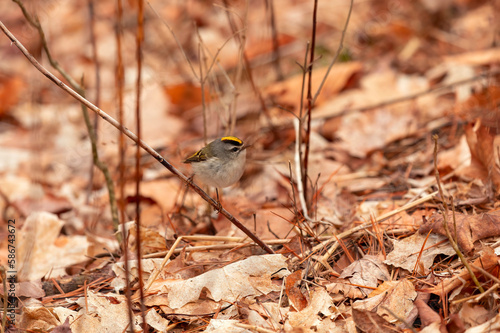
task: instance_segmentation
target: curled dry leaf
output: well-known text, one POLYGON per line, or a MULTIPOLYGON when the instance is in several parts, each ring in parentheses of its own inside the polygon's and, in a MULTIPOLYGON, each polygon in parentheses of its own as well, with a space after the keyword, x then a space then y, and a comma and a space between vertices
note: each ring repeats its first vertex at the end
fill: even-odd
POLYGON ((50 310, 42 306, 26 306, 21 309, 21 314, 19 324, 19 328, 23 329, 27 331, 48 331, 52 329, 57 326, 62 324, 50 310))
POLYGON ((69 318, 66 318, 65 322, 63 324, 56 327, 52 330, 50 331, 53 333, 72 333, 69 322, 69 318))
POLYGON ((424 328, 427 327, 432 324, 438 324, 442 333, 446 333, 446 329, 441 325, 442 321, 440 316, 439 315, 439 314, 434 311, 423 301, 419 299, 417 299, 414 303, 418 310, 418 313, 421 321, 424 328))
POLYGON ((381 260, 374 256, 367 255, 361 259, 354 262, 344 269, 339 279, 336 279, 334 283, 329 284, 326 286, 328 291, 335 293, 341 292, 345 297, 354 298, 364 298, 370 294, 373 289, 361 287, 363 286, 375 288, 378 286, 379 281, 386 281, 390 279, 390 275, 385 265, 381 260))
POLYGON ((487 310, 484 305, 472 303, 467 303, 463 304, 463 305, 458 314, 463 324, 467 327, 473 327, 479 324, 482 324, 488 320, 492 319, 495 315, 494 310, 487 310))
POLYGON ((500 157, 498 155, 498 143, 495 145, 495 135, 500 133, 500 87, 493 85, 473 95, 465 102, 456 106, 455 113, 462 119, 469 123, 465 128, 466 137, 471 153, 471 164, 469 172, 471 177, 491 181, 495 187, 496 193, 500 194, 500 170, 497 164, 500 157))
POLYGON ((298 311, 303 310, 307 305, 307 300, 302 293, 300 289, 296 284, 301 281, 302 277, 302 270, 298 270, 286 277, 285 287, 285 291, 287 295, 292 306, 298 311))
POLYGON ((359 300, 353 303, 353 309, 362 310, 373 311, 386 321, 399 327, 404 327, 407 325, 411 325, 417 316, 417 310, 414 305, 413 300, 418 296, 412 283, 406 279, 398 281, 386 281, 370 294, 369 298, 363 300, 359 300), (405 322, 399 320, 404 318, 405 322))
MULTIPOLYGON (((42 298, 41 297, 45 296, 45 292, 42 288, 42 284, 40 280, 36 280, 38 281, 21 282, 16 285, 16 296, 19 297, 42 298)), ((3 295, 3 289, 2 291, 2 297, 3 295)))
MULTIPOLYGON (((156 230, 152 228, 142 227, 140 230, 140 237, 142 246, 141 249, 141 253, 142 255, 159 252, 167 250, 167 246, 165 238, 156 230)), ((132 253, 136 253, 137 249, 137 229, 135 223, 130 229, 128 235, 130 250, 132 253)))
MULTIPOLYGON (((447 213, 448 226, 452 236, 456 241, 462 250, 469 254, 474 250, 474 242, 481 239, 500 235, 500 211, 493 211, 493 212, 474 215, 467 215, 460 213, 455 213, 456 228, 455 226, 452 212, 447 213)), ((446 233, 443 225, 444 221, 443 215, 439 213, 435 213, 423 224, 419 230, 420 234, 426 234, 430 231, 446 236, 446 233)))
POLYGON ((291 331, 292 329, 303 328, 308 329, 321 323, 323 317, 328 317, 336 315, 329 308, 333 306, 332 299, 324 288, 316 288, 311 291, 311 299, 307 307, 298 312, 291 312, 288 314, 288 318, 285 324, 285 331, 291 331))

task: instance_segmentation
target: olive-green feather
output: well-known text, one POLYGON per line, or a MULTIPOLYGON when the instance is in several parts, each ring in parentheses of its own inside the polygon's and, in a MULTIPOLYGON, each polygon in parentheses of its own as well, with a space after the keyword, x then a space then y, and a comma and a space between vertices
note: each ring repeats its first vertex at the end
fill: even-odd
POLYGON ((185 163, 189 163, 203 161, 207 160, 207 158, 206 154, 203 153, 201 149, 194 154, 182 162, 185 163))

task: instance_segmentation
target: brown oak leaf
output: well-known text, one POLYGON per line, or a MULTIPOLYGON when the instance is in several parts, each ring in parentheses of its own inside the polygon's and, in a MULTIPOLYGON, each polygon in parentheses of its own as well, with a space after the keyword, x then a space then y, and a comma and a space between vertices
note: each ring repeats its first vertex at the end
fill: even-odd
MULTIPOLYGON (((448 212, 447 217, 449 229, 452 236, 456 241, 462 250, 469 254, 473 251, 475 241, 488 237, 500 235, 500 211, 492 211, 492 212, 475 215, 467 215, 455 212, 456 228, 454 224, 452 212, 448 212)), ((444 219, 442 214, 438 213, 435 213, 420 227, 419 232, 423 234, 427 234, 431 230, 436 233, 446 236, 446 233, 443 224, 444 219)))

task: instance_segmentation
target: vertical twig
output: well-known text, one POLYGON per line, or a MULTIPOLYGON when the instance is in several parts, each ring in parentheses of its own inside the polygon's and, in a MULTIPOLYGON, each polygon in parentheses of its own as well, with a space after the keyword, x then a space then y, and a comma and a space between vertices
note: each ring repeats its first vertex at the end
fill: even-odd
MULTIPOLYGON (((89 113, 87 108, 81 103, 82 114, 89 134, 91 145, 93 160, 94 165, 103 173, 108 191, 111 214, 112 214, 113 227, 117 232, 119 224, 117 202, 115 194, 114 185, 111 175, 107 166, 100 160, 99 155, 97 148, 97 142, 95 130, 90 119, 89 113)), ((82 88, 78 93, 85 98, 85 94, 82 88)), ((117 239, 120 243, 121 239, 121 235, 117 233, 117 239)))
MULTIPOLYGON (((200 60, 199 63, 200 86, 201 90, 202 107, 203 125, 203 133, 204 145, 208 145, 208 139, 207 112, 206 103, 205 88, 205 84, 206 80, 203 73, 203 66, 205 58, 205 54, 202 48, 201 39, 198 48, 198 56, 200 60)), ((208 77, 208 72, 207 75, 208 77)))
POLYGON ((350 0, 350 5, 349 10, 344 27, 342 33, 341 40, 340 40, 338 48, 335 55, 328 68, 322 81, 321 82, 319 87, 314 96, 312 101, 313 105, 314 105, 322 89, 331 70, 340 55, 343 48, 343 44, 352 13, 353 5, 353 0, 350 0))
MULTIPOLYGON (((302 161, 303 165, 302 170, 302 176, 301 174, 304 190, 304 195, 308 204, 308 206, 312 204, 307 196, 308 174, 308 167, 310 147, 311 117, 311 112, 320 93, 333 66, 336 62, 343 48, 343 44, 353 8, 353 0, 350 1, 350 5, 348 15, 342 32, 342 36, 336 53, 334 58, 330 64, 326 73, 320 84, 320 85, 313 97, 312 92, 312 77, 314 57, 314 53, 316 38, 317 14, 317 9, 318 1, 314 1, 313 15, 312 30, 310 53, 310 60, 307 69, 308 78, 307 89, 307 114, 305 115, 306 119, 305 135, 304 139, 305 147, 304 155, 302 161)), ((302 120, 302 111, 300 114, 302 120)))
MULTIPOLYGON (((242 21, 243 26, 242 33, 235 35, 239 43, 239 60, 237 64, 235 77, 234 81, 234 85, 236 88, 234 92, 233 103, 232 101, 229 116, 229 122, 227 132, 226 134, 233 134, 236 122, 236 111, 238 95, 239 95, 238 88, 241 82, 243 70, 245 67, 250 78, 251 76, 248 60, 245 54, 246 32, 243 30, 247 26, 248 0, 246 2, 243 23, 242 21)), ((229 9, 229 5, 228 0, 223 0, 223 3, 226 8, 225 12, 230 26, 233 33, 238 31, 236 24, 232 18, 229 9)))
POLYGON ((307 207, 309 207, 310 203, 307 195, 308 189, 307 190, 308 178, 308 165, 310 145, 311 119, 311 114, 313 106, 312 93, 312 79, 314 56, 316 37, 317 15, 317 10, 318 0, 314 0, 312 31, 311 43, 310 52, 310 57, 309 64, 307 68, 308 79, 307 84, 307 112, 306 117, 307 121, 305 129, 305 135, 304 139, 305 149, 303 159, 302 177, 303 189, 304 197, 306 201, 307 207))
MULTIPOLYGON (((119 177, 120 209, 120 219, 121 229, 119 232, 122 236, 122 251, 124 258, 125 282, 126 284, 125 293, 127 304, 127 313, 129 321, 129 329, 130 333, 134 333, 134 320, 132 310, 132 303, 130 285, 130 270, 129 263, 128 238, 125 232, 125 162, 126 149, 125 136, 120 130, 119 135, 119 177)), ((116 85, 118 104, 118 120, 120 124, 124 124, 124 117, 123 102, 124 98, 123 94, 124 86, 124 67, 122 53, 122 40, 123 28, 122 24, 123 16, 123 11, 122 0, 116 0, 116 20, 115 24, 116 56, 117 60, 116 69, 116 85)))
POLYGON ((267 0, 267 7, 269 10, 270 20, 272 39, 272 47, 273 51, 272 56, 272 62, 274 66, 277 76, 277 78, 280 82, 284 77, 281 67, 280 62, 280 54, 279 49, 278 34, 275 17, 274 4, 274 0, 267 0))
MULTIPOLYGON (((481 293, 484 293, 484 290, 478 280, 464 255, 463 255, 454 239, 453 238, 450 232, 448 224, 448 214, 449 208, 442 189, 439 173, 437 166, 438 139, 439 138, 437 134, 433 135, 434 145, 434 167, 435 175, 439 193, 444 206, 443 217, 443 226, 450 243, 464 265, 468 271, 471 278, 481 293)), ((453 217, 454 222, 456 224, 454 212, 453 217)))
MULTIPOLYGON (((237 34, 238 30, 229 12, 229 10, 226 10, 227 18, 233 33, 237 37, 239 42, 242 47, 242 52, 241 54, 243 62, 245 66, 247 76, 251 86, 259 101, 262 110, 263 110, 269 125, 272 128, 274 128, 271 121, 267 106, 266 107, 265 101, 260 91, 255 82, 251 68, 250 62, 244 51, 244 41, 242 41, 246 36, 244 32, 237 34)), ((229 4, 228 0, 223 0, 223 3, 226 8, 227 9, 229 8, 229 4)), ((248 0, 246 1, 246 6, 245 21, 247 16, 248 10, 248 0)), ((244 30, 245 26, 241 29, 244 30)))
MULTIPOLYGON (((137 144, 136 149, 135 180, 136 204, 135 208, 136 216, 136 255, 138 262, 138 277, 140 300, 140 306, 143 328, 143 333, 148 333, 148 324, 146 323, 144 299, 144 293, 143 289, 144 283, 142 276, 141 234, 141 214, 140 209, 141 197, 140 193, 141 175, 141 148, 137 144)), ((137 79, 136 84, 136 107, 135 111, 136 123, 136 132, 139 141, 142 137, 141 122, 141 113, 142 71, 142 46, 144 39, 144 7, 143 0, 137 0, 138 4, 137 22, 136 43, 137 79)))
MULTIPOLYGON (((97 39, 95 29, 95 13, 94 0, 88 0, 88 4, 90 24, 90 37, 92 57, 94 65, 95 71, 95 78, 96 82, 95 87, 95 104, 100 106, 100 87, 101 83, 100 72, 100 63, 98 58, 97 47, 97 39)), ((94 174, 94 164, 92 163, 89 169, 89 183, 87 189, 87 195, 86 202, 88 205, 89 202, 93 184, 94 174)), ((98 118, 97 114, 93 114, 93 126, 95 133, 96 141, 98 138, 98 118)))
POLYGON ((304 102, 304 98, 305 86, 308 64, 307 60, 309 49, 309 41, 307 44, 303 65, 299 65, 302 70, 302 81, 300 97, 299 111, 298 124, 298 128, 296 128, 296 151, 295 158, 297 177, 297 184, 299 199, 300 204, 301 202, 301 208, 304 216, 308 217, 308 209, 304 195, 303 186, 304 183, 302 182, 303 176, 302 151, 302 145, 303 137, 302 133, 304 116, 303 118, 304 102))
POLYGON ((298 195, 300 204, 302 211, 302 213, 306 220, 310 221, 311 220, 308 214, 308 208, 304 193, 304 188, 302 180, 302 170, 301 168, 302 164, 300 160, 300 148, 301 144, 300 137, 301 130, 300 123, 300 119, 293 119, 294 128, 296 132, 296 136, 294 160, 295 165, 296 169, 296 173, 298 178, 297 181, 298 195))

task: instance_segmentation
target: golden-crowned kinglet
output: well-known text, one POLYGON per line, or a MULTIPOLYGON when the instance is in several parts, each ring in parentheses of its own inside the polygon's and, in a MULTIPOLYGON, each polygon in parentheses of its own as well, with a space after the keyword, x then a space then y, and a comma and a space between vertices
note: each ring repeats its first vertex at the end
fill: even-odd
POLYGON ((209 186, 213 186, 217 188, 222 188, 230 186, 238 181, 243 174, 246 160, 246 147, 238 137, 228 136, 214 140, 194 154, 182 162, 191 164, 195 175, 200 181, 209 186))

